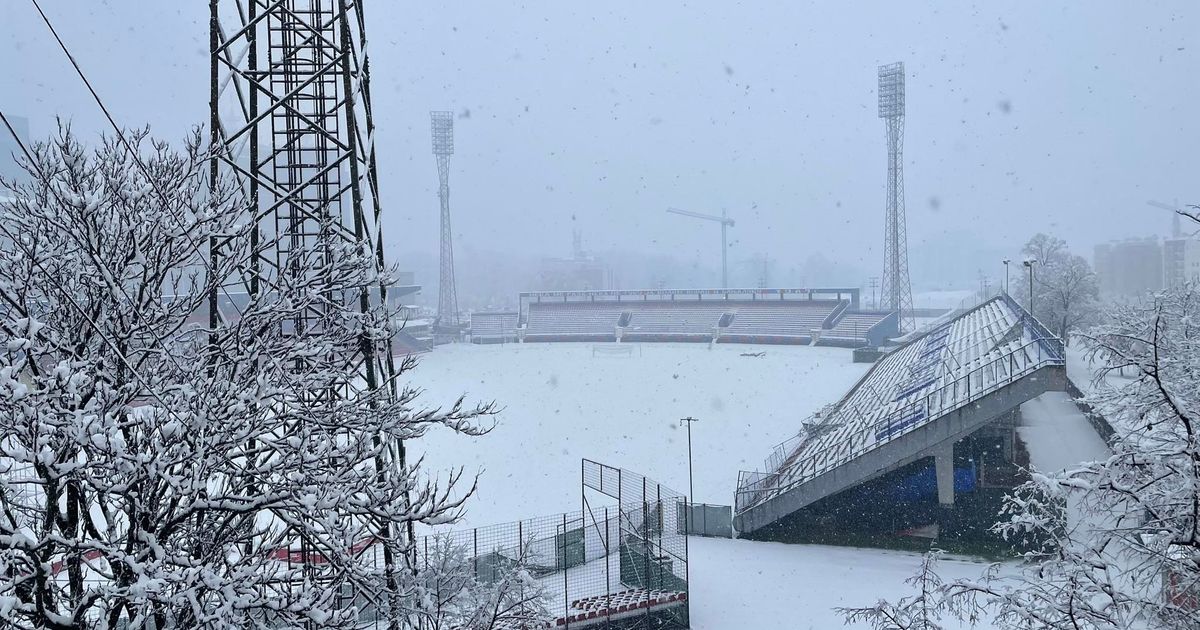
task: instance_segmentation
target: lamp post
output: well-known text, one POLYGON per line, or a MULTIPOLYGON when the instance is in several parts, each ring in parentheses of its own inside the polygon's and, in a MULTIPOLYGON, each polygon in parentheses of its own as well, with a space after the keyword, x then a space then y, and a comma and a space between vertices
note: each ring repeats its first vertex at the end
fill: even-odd
POLYGON ((1030 258, 1023 261, 1023 265, 1028 268, 1029 278, 1029 313, 1032 318, 1034 315, 1034 307, 1033 298, 1034 294, 1033 290, 1034 272, 1034 266, 1038 261, 1032 258, 1030 258))
POLYGON ((1004 289, 1006 296, 1009 292, 1009 267, 1011 260, 1009 259, 1005 259, 1002 261, 1005 267, 1005 280, 1004 289))
POLYGON ((689 475, 689 502, 694 502, 694 488, 693 481, 691 428, 691 424, 699 420, 689 416, 680 420, 680 424, 686 424, 688 437, 688 453, 689 475))

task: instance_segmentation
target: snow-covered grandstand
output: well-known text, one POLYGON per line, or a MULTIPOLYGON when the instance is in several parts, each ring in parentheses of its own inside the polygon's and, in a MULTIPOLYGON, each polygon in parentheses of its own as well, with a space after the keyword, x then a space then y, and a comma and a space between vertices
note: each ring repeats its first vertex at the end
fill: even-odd
POLYGON ((760 471, 744 472, 739 477, 736 501, 736 528, 745 535, 772 524, 811 504, 923 458, 936 457, 938 497, 942 504, 953 503, 953 445, 1018 405, 1047 391, 1065 386, 1063 344, 1006 295, 997 297, 941 324, 883 357, 845 396, 804 421, 800 433, 775 448, 760 471))
POLYGON ((837 345, 841 343, 853 346, 861 345, 860 341, 878 337, 877 330, 894 328, 895 313, 888 312, 860 311, 862 312, 846 312, 827 330, 823 330, 820 335, 820 341, 828 345, 837 345))
POLYGON ((524 341, 616 341, 616 329, 625 307, 617 303, 605 303, 597 304, 585 302, 574 303, 566 302, 563 303, 539 303, 530 305, 525 320, 524 341))
POLYGON ((502 343, 517 341, 518 313, 514 311, 487 311, 472 313, 470 321, 470 335, 472 343, 502 343))
POLYGON ((684 341, 730 343, 809 344, 855 346, 878 345, 897 334, 897 317, 891 312, 860 312, 858 289, 754 289, 537 292, 521 294, 521 336, 526 341, 684 341))
POLYGON ((629 317, 622 333, 622 339, 632 341, 685 340, 707 341, 711 340, 728 308, 726 305, 714 302, 706 303, 700 301, 679 303, 668 301, 653 301, 639 304, 631 304, 628 308, 629 317))

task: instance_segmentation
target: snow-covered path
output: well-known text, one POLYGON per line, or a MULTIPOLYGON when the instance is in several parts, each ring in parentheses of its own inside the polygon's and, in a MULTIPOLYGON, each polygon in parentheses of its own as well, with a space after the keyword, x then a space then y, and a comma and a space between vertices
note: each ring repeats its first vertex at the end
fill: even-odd
MULTIPOLYGON (((811 545, 795 545, 722 539, 692 538, 690 542, 690 570, 691 627, 695 630, 729 630, 739 628, 754 628, 760 630, 825 630, 843 627, 843 618, 834 608, 870 606, 880 599, 894 600, 913 593, 904 581, 919 569, 922 557, 919 553, 811 545)), ((976 578, 988 567, 985 563, 946 557, 939 565, 943 579, 976 578)), ((946 628, 961 627, 953 622, 946 622, 946 628)))
POLYGON ((1031 463, 1039 470, 1049 472, 1062 470, 1080 463, 1105 457, 1108 452, 1107 446, 1065 392, 1049 392, 1022 405, 1023 426, 1017 429, 1029 451, 1031 463))
MULTIPOLYGON (((1044 472, 1058 472, 1086 462, 1106 458, 1110 450, 1066 392, 1050 392, 1022 405, 1022 418, 1024 426, 1019 427, 1018 431, 1029 452, 1031 466, 1036 470, 1044 472)), ((1067 519, 1072 539, 1086 541, 1086 533, 1102 523, 1096 517, 1085 514, 1082 495, 1074 493, 1067 496, 1067 519)))

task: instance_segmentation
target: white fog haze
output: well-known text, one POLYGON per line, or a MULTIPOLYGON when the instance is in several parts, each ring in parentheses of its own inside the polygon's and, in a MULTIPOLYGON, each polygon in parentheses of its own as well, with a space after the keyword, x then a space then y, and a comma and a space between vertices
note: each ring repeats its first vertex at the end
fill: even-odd
MULTIPOLYGON (((541 257, 570 257, 572 229, 583 230, 585 247, 622 268, 614 280, 623 288, 646 288, 656 277, 677 286, 714 286, 720 283, 716 227, 664 213, 669 205, 713 214, 725 209, 738 223, 730 232, 731 283, 758 285, 744 261, 769 252, 777 285, 866 284, 880 272, 886 143, 875 110, 875 66, 902 59, 908 71, 905 148, 908 239, 915 290, 977 287, 979 273, 998 278, 997 258, 1013 252, 1005 243, 1072 226, 1069 245, 1087 256, 1099 241, 1168 233, 1169 213, 1145 206, 1148 199, 1184 198, 1193 190, 1191 150, 1200 134, 1200 123, 1187 113, 1200 95, 1196 82, 1183 80, 1197 66, 1196 19, 1185 3, 870 3, 853 7, 827 3, 610 3, 600 6, 537 1, 520 3, 374 3, 368 7, 377 126, 386 231, 398 264, 416 271, 430 302, 436 288, 437 178, 429 143, 428 110, 445 108, 458 112, 451 180, 460 298, 464 307, 485 307, 501 269, 533 276, 541 257)), ((170 138, 207 121, 207 2, 44 2, 120 124, 150 124, 155 133, 170 138)), ((31 6, 17 1, 6 11, 5 44, 19 59, 1 77, 7 109, 29 118, 33 137, 48 134, 58 115, 89 135, 107 127, 31 6)))

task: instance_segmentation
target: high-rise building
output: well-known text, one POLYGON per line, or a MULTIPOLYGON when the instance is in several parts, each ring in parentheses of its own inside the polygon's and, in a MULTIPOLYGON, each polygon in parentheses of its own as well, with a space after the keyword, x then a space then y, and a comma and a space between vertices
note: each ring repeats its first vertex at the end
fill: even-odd
POLYGON ((1163 241, 1163 287, 1168 288, 1178 288, 1186 282, 1200 282, 1200 240, 1188 237, 1169 238, 1163 241))
POLYGON ((1096 245, 1094 259, 1094 268, 1101 293, 1110 296, 1131 296, 1162 289, 1164 279, 1164 250, 1157 237, 1133 238, 1096 245))

